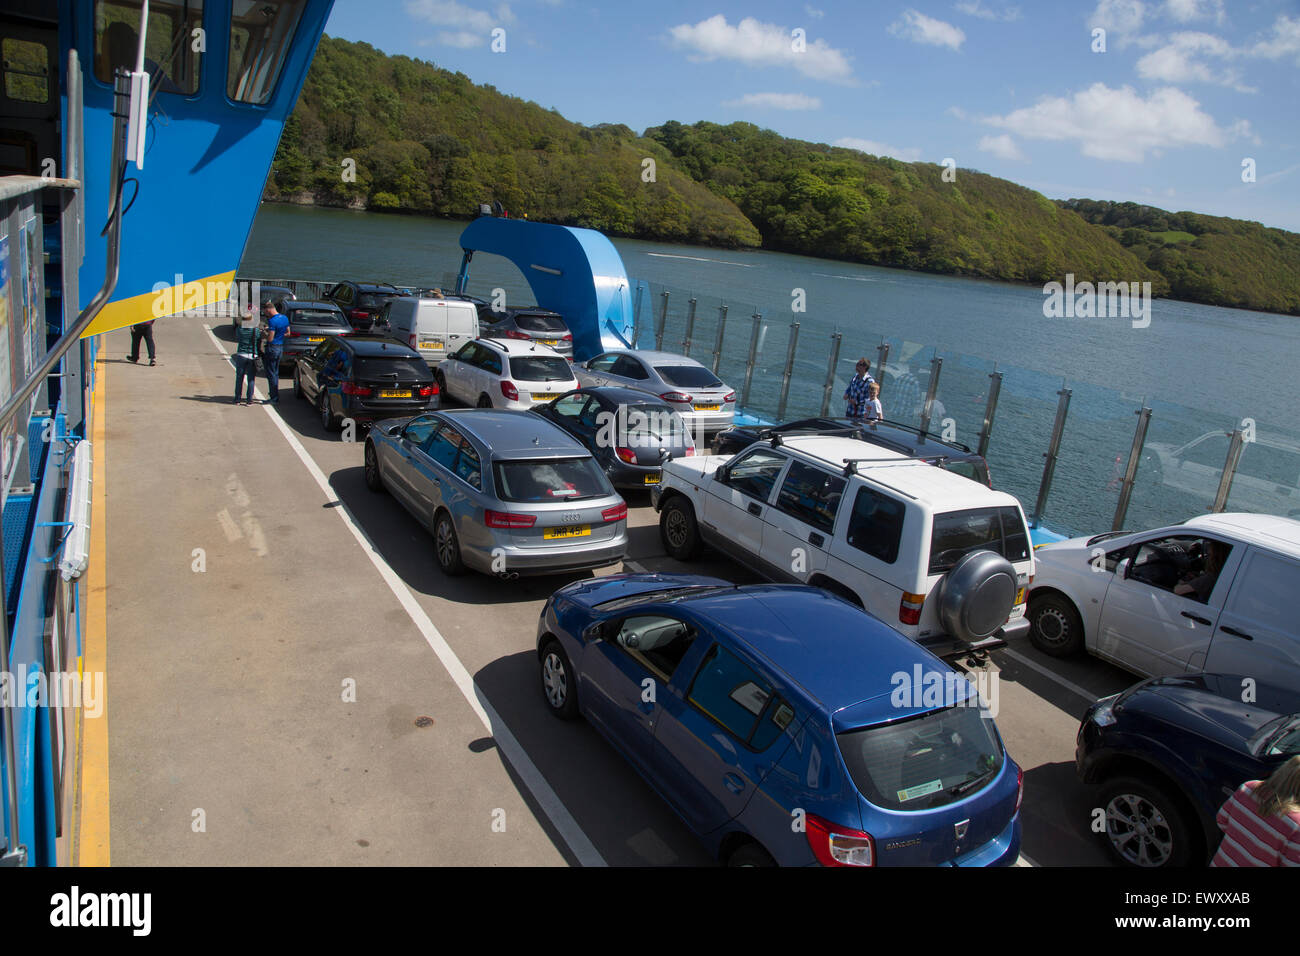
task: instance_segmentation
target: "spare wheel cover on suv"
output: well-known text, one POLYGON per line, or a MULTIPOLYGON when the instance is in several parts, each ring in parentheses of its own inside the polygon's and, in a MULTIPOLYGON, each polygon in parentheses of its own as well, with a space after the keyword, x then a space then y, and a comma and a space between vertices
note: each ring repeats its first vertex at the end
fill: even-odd
POLYGON ((955 637, 968 642, 980 641, 992 635, 1004 624, 1013 605, 1017 589, 1017 574, 1011 563, 1001 555, 989 550, 978 550, 965 555, 949 571, 939 585, 939 618, 946 632, 955 637))

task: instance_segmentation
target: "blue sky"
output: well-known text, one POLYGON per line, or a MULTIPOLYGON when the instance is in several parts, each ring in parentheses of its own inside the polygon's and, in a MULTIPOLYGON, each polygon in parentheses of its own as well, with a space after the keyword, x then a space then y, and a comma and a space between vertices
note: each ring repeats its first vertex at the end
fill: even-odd
POLYGON ((1231 3, 1226 0, 947 0, 943 2, 680 2, 669 0, 593 3, 576 0, 337 0, 326 32, 438 64, 587 124, 624 123, 639 132, 668 120, 748 121, 795 138, 844 145, 907 160, 944 161, 1010 179, 1055 198, 1078 197, 1137 201, 1165 208, 1239 217, 1300 232, 1300 0, 1231 3), (504 30, 504 52, 491 50, 496 29, 504 30), (1243 161, 1253 160, 1254 182, 1243 182, 1243 161))

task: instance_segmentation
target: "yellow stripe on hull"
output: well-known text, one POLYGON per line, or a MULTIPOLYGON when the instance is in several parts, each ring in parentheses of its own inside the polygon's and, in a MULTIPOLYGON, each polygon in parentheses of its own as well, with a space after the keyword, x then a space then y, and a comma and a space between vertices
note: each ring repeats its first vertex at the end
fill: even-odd
POLYGON ((162 318, 179 312, 195 310, 231 298, 235 274, 234 270, 201 279, 160 287, 155 291, 107 303, 81 336, 88 337, 153 319, 162 318))

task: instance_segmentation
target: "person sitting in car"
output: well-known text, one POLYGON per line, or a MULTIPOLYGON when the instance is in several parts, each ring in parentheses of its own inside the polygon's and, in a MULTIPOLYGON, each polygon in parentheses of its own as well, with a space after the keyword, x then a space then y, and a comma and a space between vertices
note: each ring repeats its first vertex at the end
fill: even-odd
POLYGON ((1201 603, 1207 603, 1219 575, 1226 561, 1230 548, 1222 543, 1212 539, 1206 539, 1204 564, 1202 572, 1179 583, 1174 588, 1174 593, 1188 597, 1201 603))

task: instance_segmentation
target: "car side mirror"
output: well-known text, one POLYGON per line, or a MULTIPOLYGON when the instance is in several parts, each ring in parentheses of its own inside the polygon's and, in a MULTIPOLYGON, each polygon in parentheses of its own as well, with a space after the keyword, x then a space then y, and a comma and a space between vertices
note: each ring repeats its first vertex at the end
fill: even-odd
POLYGON ((603 622, 597 622, 587 627, 582 633, 583 640, 589 643, 592 643, 603 639, 603 622))
POLYGON ((1123 579, 1128 579, 1131 568, 1131 561, 1128 557, 1122 559, 1117 563, 1115 571, 1116 575, 1123 579))
POLYGON ((721 482, 725 483, 729 481, 731 470, 729 464, 723 464, 718 467, 714 473, 716 479, 721 482))

